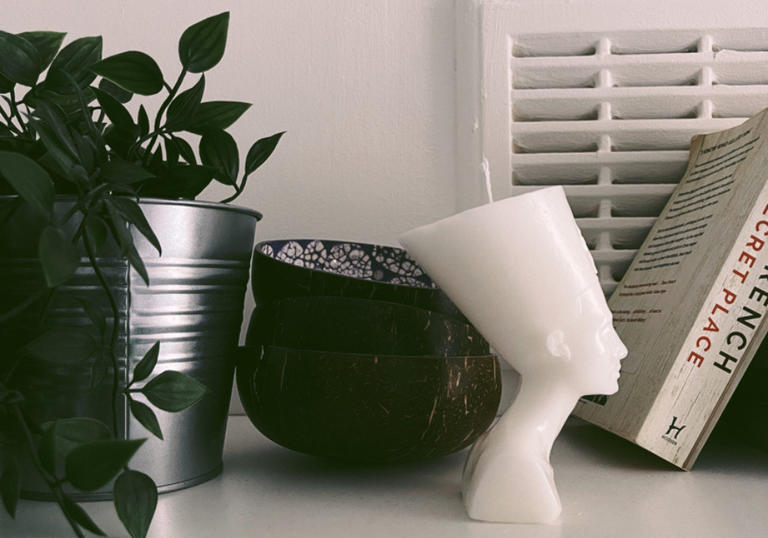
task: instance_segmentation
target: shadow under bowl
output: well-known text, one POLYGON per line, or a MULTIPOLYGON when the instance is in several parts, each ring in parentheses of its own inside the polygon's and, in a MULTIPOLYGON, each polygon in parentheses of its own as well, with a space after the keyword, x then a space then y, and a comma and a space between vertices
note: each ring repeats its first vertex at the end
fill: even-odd
POLYGON ((359 353, 337 353, 264 346, 241 348, 237 371, 237 381, 242 403, 253 424, 268 438, 285 447, 304 453, 346 461, 372 463, 392 463, 424 459, 449 454, 472 444, 488 427, 495 417, 501 393, 501 381, 498 360, 493 355, 456 357, 372 355, 359 353))
POLYGON ((309 296, 344 296, 379 300, 414 306, 441 313, 466 322, 466 319, 456 306, 403 249, 387 246, 344 241, 309 239, 263 241, 257 244, 254 251, 252 270, 253 295, 257 305, 264 304, 279 298, 309 296))
POLYGON ((440 313, 411 306, 388 302, 355 298, 318 296, 279 299, 254 309, 249 327, 247 345, 270 345, 323 351, 382 354, 393 355, 434 355, 443 356, 488 355, 490 351, 488 343, 473 326, 440 313))

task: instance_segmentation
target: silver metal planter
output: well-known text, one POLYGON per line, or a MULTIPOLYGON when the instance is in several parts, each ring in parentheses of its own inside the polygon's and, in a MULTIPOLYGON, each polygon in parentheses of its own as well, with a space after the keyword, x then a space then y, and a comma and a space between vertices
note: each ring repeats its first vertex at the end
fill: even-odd
MULTIPOLYGON (((261 215, 254 211, 216 203, 146 199, 140 203, 163 248, 162 258, 140 234, 132 230, 137 248, 147 266, 151 285, 147 287, 136 272, 118 254, 98 260, 117 299, 121 316, 118 344, 119 378, 122 384, 130 380, 131 371, 154 342, 160 341, 160 356, 154 375, 169 369, 184 372, 205 384, 212 391, 194 406, 180 413, 156 412, 166 440, 156 439, 131 417, 124 400, 118 409, 120 437, 148 439, 131 461, 131 467, 151 475, 162 493, 191 486, 212 478, 221 471, 223 445, 234 370, 234 352, 238 343, 255 226, 261 215)), ((63 336, 60 357, 26 357, 16 370, 16 386, 22 386, 27 397, 26 410, 37 422, 71 416, 93 416, 111 425, 111 373, 100 370, 95 358, 67 357, 67 336, 63 336)), ((0 233, 0 312, 40 286, 41 274, 31 241, 19 241, 19 230, 4 228, 0 233)), ((66 328, 87 328, 93 325, 73 298, 86 297, 109 312, 107 299, 85 255, 74 278, 59 290, 44 326, 66 335, 66 328)), ((30 312, 3 327, 2 338, 23 338, 36 328, 28 327, 36 312, 30 312)), ((22 494, 28 498, 50 498, 46 486, 34 473, 26 472, 22 494)), ((72 495, 79 501, 111 498, 111 485, 93 493, 72 495)), ((63 214, 72 202, 57 201, 56 212, 63 214)))

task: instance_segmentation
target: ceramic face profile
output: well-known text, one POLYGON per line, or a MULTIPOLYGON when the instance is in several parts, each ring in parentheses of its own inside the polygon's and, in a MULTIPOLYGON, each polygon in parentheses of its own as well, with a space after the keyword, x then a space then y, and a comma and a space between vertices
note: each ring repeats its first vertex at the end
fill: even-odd
POLYGON ((464 500, 471 517, 482 520, 533 522, 552 521, 561 511, 549 461, 550 447, 579 397, 586 394, 610 394, 616 392, 620 361, 627 352, 612 325, 612 316, 599 285, 596 268, 568 205, 562 187, 546 188, 476 208, 411 231, 400 238, 406 249, 451 298, 503 358, 522 375, 520 393, 510 409, 473 448, 464 474, 464 500))

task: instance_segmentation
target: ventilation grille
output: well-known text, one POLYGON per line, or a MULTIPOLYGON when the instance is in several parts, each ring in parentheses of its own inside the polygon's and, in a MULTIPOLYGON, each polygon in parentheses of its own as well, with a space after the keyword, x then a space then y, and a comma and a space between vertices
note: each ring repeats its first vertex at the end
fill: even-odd
POLYGON ((601 282, 606 293, 612 293, 685 170, 691 136, 731 127, 768 106, 768 29, 658 32, 654 31, 607 34, 552 34, 511 36, 508 43, 511 141, 511 195, 545 185, 564 185, 568 199, 598 267, 601 282))

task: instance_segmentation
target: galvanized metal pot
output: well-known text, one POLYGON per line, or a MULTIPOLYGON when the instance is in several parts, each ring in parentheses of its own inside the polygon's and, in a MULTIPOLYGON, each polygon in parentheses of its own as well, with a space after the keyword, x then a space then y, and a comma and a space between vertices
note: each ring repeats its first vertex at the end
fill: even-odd
MULTIPOLYGON (((162 257, 137 231, 131 231, 150 275, 149 287, 120 255, 115 244, 111 246, 113 254, 97 260, 119 304, 120 316, 118 345, 119 379, 123 385, 130 379, 132 369, 156 340, 161 342, 156 374, 169 369, 185 372, 212 389, 197 405, 177 414, 156 410, 165 440, 156 439, 133 419, 124 401, 119 407, 118 435, 128 438, 148 438, 131 461, 131 467, 151 475, 162 493, 195 485, 216 476, 221 470, 224 437, 234 371, 234 355, 238 342, 255 227, 262 215, 252 210, 214 203, 144 199, 140 205, 163 247, 162 257)), ((106 297, 84 252, 75 277, 58 291, 44 323, 44 329, 62 332, 60 357, 26 357, 14 373, 14 385, 21 387, 27 399, 26 410, 36 422, 71 416, 93 416, 111 425, 111 371, 101 371, 95 357, 68 357, 67 329, 93 327, 75 298, 85 297, 110 312, 106 297)), ((0 231, 0 311, 4 311, 40 287, 41 273, 35 254, 33 219, 24 224, 23 216, 8 221, 0 231)), ((39 331, 37 313, 34 309, 0 327, 0 350, 39 331)), ((48 498, 47 486, 32 472, 27 472, 23 484, 23 495, 28 498, 48 498)), ((80 501, 110 498, 112 485, 93 493, 73 495, 80 501)), ((64 198, 56 202, 56 212, 63 215, 73 204, 64 198)))

